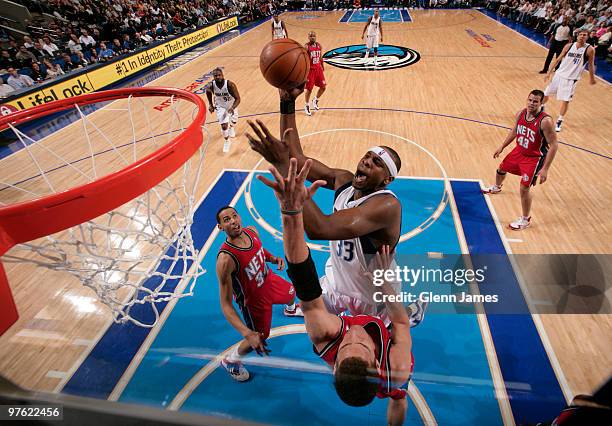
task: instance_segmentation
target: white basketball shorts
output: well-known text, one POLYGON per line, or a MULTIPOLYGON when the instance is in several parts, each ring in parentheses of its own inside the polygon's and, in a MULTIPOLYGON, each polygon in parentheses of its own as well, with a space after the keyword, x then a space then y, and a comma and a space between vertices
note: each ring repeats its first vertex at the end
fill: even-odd
POLYGON ((578 80, 571 80, 564 78, 560 76, 555 73, 549 85, 545 88, 544 93, 546 97, 555 94, 558 101, 571 101, 575 92, 578 80))
POLYGON ((235 124, 238 120, 239 116, 237 110, 234 110, 233 114, 228 114, 228 110, 224 108, 220 107, 216 107, 215 110, 217 118, 219 124, 226 124, 230 122, 230 121, 235 124))
POLYGON ((354 297, 344 294, 339 291, 335 287, 326 274, 319 279, 323 294, 323 299, 328 312, 337 315, 348 312, 352 315, 358 315, 360 314, 380 317, 387 327, 390 323, 384 304, 376 305, 367 303, 354 297))
POLYGON ((377 48, 379 47, 380 36, 378 35, 366 35, 366 46, 368 49, 377 48))

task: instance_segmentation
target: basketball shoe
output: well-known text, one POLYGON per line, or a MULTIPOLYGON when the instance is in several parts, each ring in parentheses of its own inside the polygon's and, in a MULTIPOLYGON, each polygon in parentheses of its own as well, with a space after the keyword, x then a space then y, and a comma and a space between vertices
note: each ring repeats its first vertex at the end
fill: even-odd
POLYGON ((482 189, 481 190, 483 194, 496 194, 501 192, 501 185, 499 186, 495 185, 491 185, 482 189))
POLYGON ((284 311, 284 315, 288 317, 303 317, 304 315, 301 308, 300 304, 295 304, 294 309, 290 310, 288 305, 285 305, 284 311))
POLYGON ((422 301, 420 299, 410 304, 407 308, 410 319, 410 326, 411 328, 415 327, 421 323, 424 317, 427 308, 428 302, 422 301))
POLYGON ((312 112, 311 111, 310 106, 309 104, 305 104, 304 109, 304 110, 306 114, 306 115, 311 116, 312 116, 312 112))
POLYGON ((223 149, 223 153, 228 153, 230 149, 231 143, 232 142, 228 139, 227 138, 224 142, 223 149))
POLYGON ((231 138, 235 138, 236 136, 235 128, 234 125, 230 125, 232 126, 229 126, 229 135, 231 138))
POLYGON ((312 100, 312 105, 315 110, 319 110, 318 99, 319 98, 314 97, 312 100))
POLYGON ((563 121, 563 120, 558 119, 556 122, 555 130, 556 132, 560 132, 562 127, 563 121))
POLYGON ((525 229, 530 226, 531 222, 530 224, 531 217, 526 217, 520 216, 516 221, 509 224, 509 228, 513 230, 521 230, 525 229))
POLYGON ((221 364, 226 370, 230 375, 231 378, 239 382, 247 381, 250 377, 249 373, 244 366, 241 361, 231 362, 226 358, 221 361, 221 364))

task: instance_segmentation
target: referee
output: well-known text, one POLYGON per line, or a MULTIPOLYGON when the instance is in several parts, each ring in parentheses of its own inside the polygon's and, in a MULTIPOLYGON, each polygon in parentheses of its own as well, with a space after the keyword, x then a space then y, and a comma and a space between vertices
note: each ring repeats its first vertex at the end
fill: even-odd
POLYGON ((563 16, 561 23, 556 26, 551 32, 551 36, 549 40, 549 49, 543 69, 538 73, 542 74, 546 74, 553 58, 559 56, 566 44, 571 41, 571 29, 568 23, 568 16, 563 16))

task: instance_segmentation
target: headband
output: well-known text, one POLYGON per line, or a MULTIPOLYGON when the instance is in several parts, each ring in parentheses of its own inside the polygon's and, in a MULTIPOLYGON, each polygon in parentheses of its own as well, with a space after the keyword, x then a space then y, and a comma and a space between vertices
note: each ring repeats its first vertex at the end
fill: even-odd
POLYGON ((383 148, 379 146, 375 146, 368 149, 368 151, 373 153, 377 155, 382 159, 390 173, 391 177, 396 177, 398 173, 397 167, 391 156, 388 151, 383 148))

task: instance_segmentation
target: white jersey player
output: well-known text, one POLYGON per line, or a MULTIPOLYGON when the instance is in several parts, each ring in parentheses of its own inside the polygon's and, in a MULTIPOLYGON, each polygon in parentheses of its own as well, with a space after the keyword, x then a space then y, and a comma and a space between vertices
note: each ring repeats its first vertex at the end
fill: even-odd
POLYGON ((374 64, 376 67, 377 61, 379 43, 383 42, 383 38, 382 21, 379 14, 379 10, 375 10, 374 15, 369 18, 363 30, 361 38, 364 39, 364 35, 365 37, 366 51, 365 56, 366 60, 369 56, 370 50, 373 49, 374 51, 374 64))
POLYGON ((223 153, 229 152, 230 144, 230 138, 236 137, 235 130, 235 125, 237 124, 238 116, 237 108, 241 101, 239 93, 235 84, 228 80, 224 79, 223 71, 217 67, 213 72, 213 80, 206 90, 206 94, 209 102, 209 112, 216 112, 217 119, 221 126, 224 140, 223 153))
MULTIPOLYGON (((339 314, 347 310, 354 313, 380 316, 387 323, 383 302, 379 304, 374 303, 375 293, 381 290, 372 284, 372 262, 377 250, 370 238, 366 235, 340 240, 330 241, 330 257, 326 263, 325 274, 320 280, 323 291, 323 298, 329 313, 339 314)), ((358 207, 375 197, 387 194, 397 199, 393 192, 387 189, 381 189, 354 200, 355 190, 350 181, 337 189, 333 207, 334 212, 358 207)), ((401 287, 399 282, 391 282, 396 294, 400 292, 401 287)), ((396 265, 394 260, 388 269, 395 269, 396 265)))
POLYGON ((561 103, 559 116, 557 120, 555 130, 559 132, 561 128, 569 103, 573 97, 577 83, 581 76, 587 61, 589 65, 588 70, 589 70, 590 84, 595 84, 594 71, 594 61, 595 51, 593 47, 586 43, 588 36, 588 30, 581 30, 578 35, 576 42, 567 44, 551 66, 547 79, 548 81, 560 60, 562 62, 544 91, 545 96, 543 102, 545 105, 550 95, 555 94, 557 98, 561 103))
POLYGON ((278 14, 275 14, 272 21, 272 40, 277 39, 288 38, 288 32, 285 25, 284 21, 280 21, 278 14))

